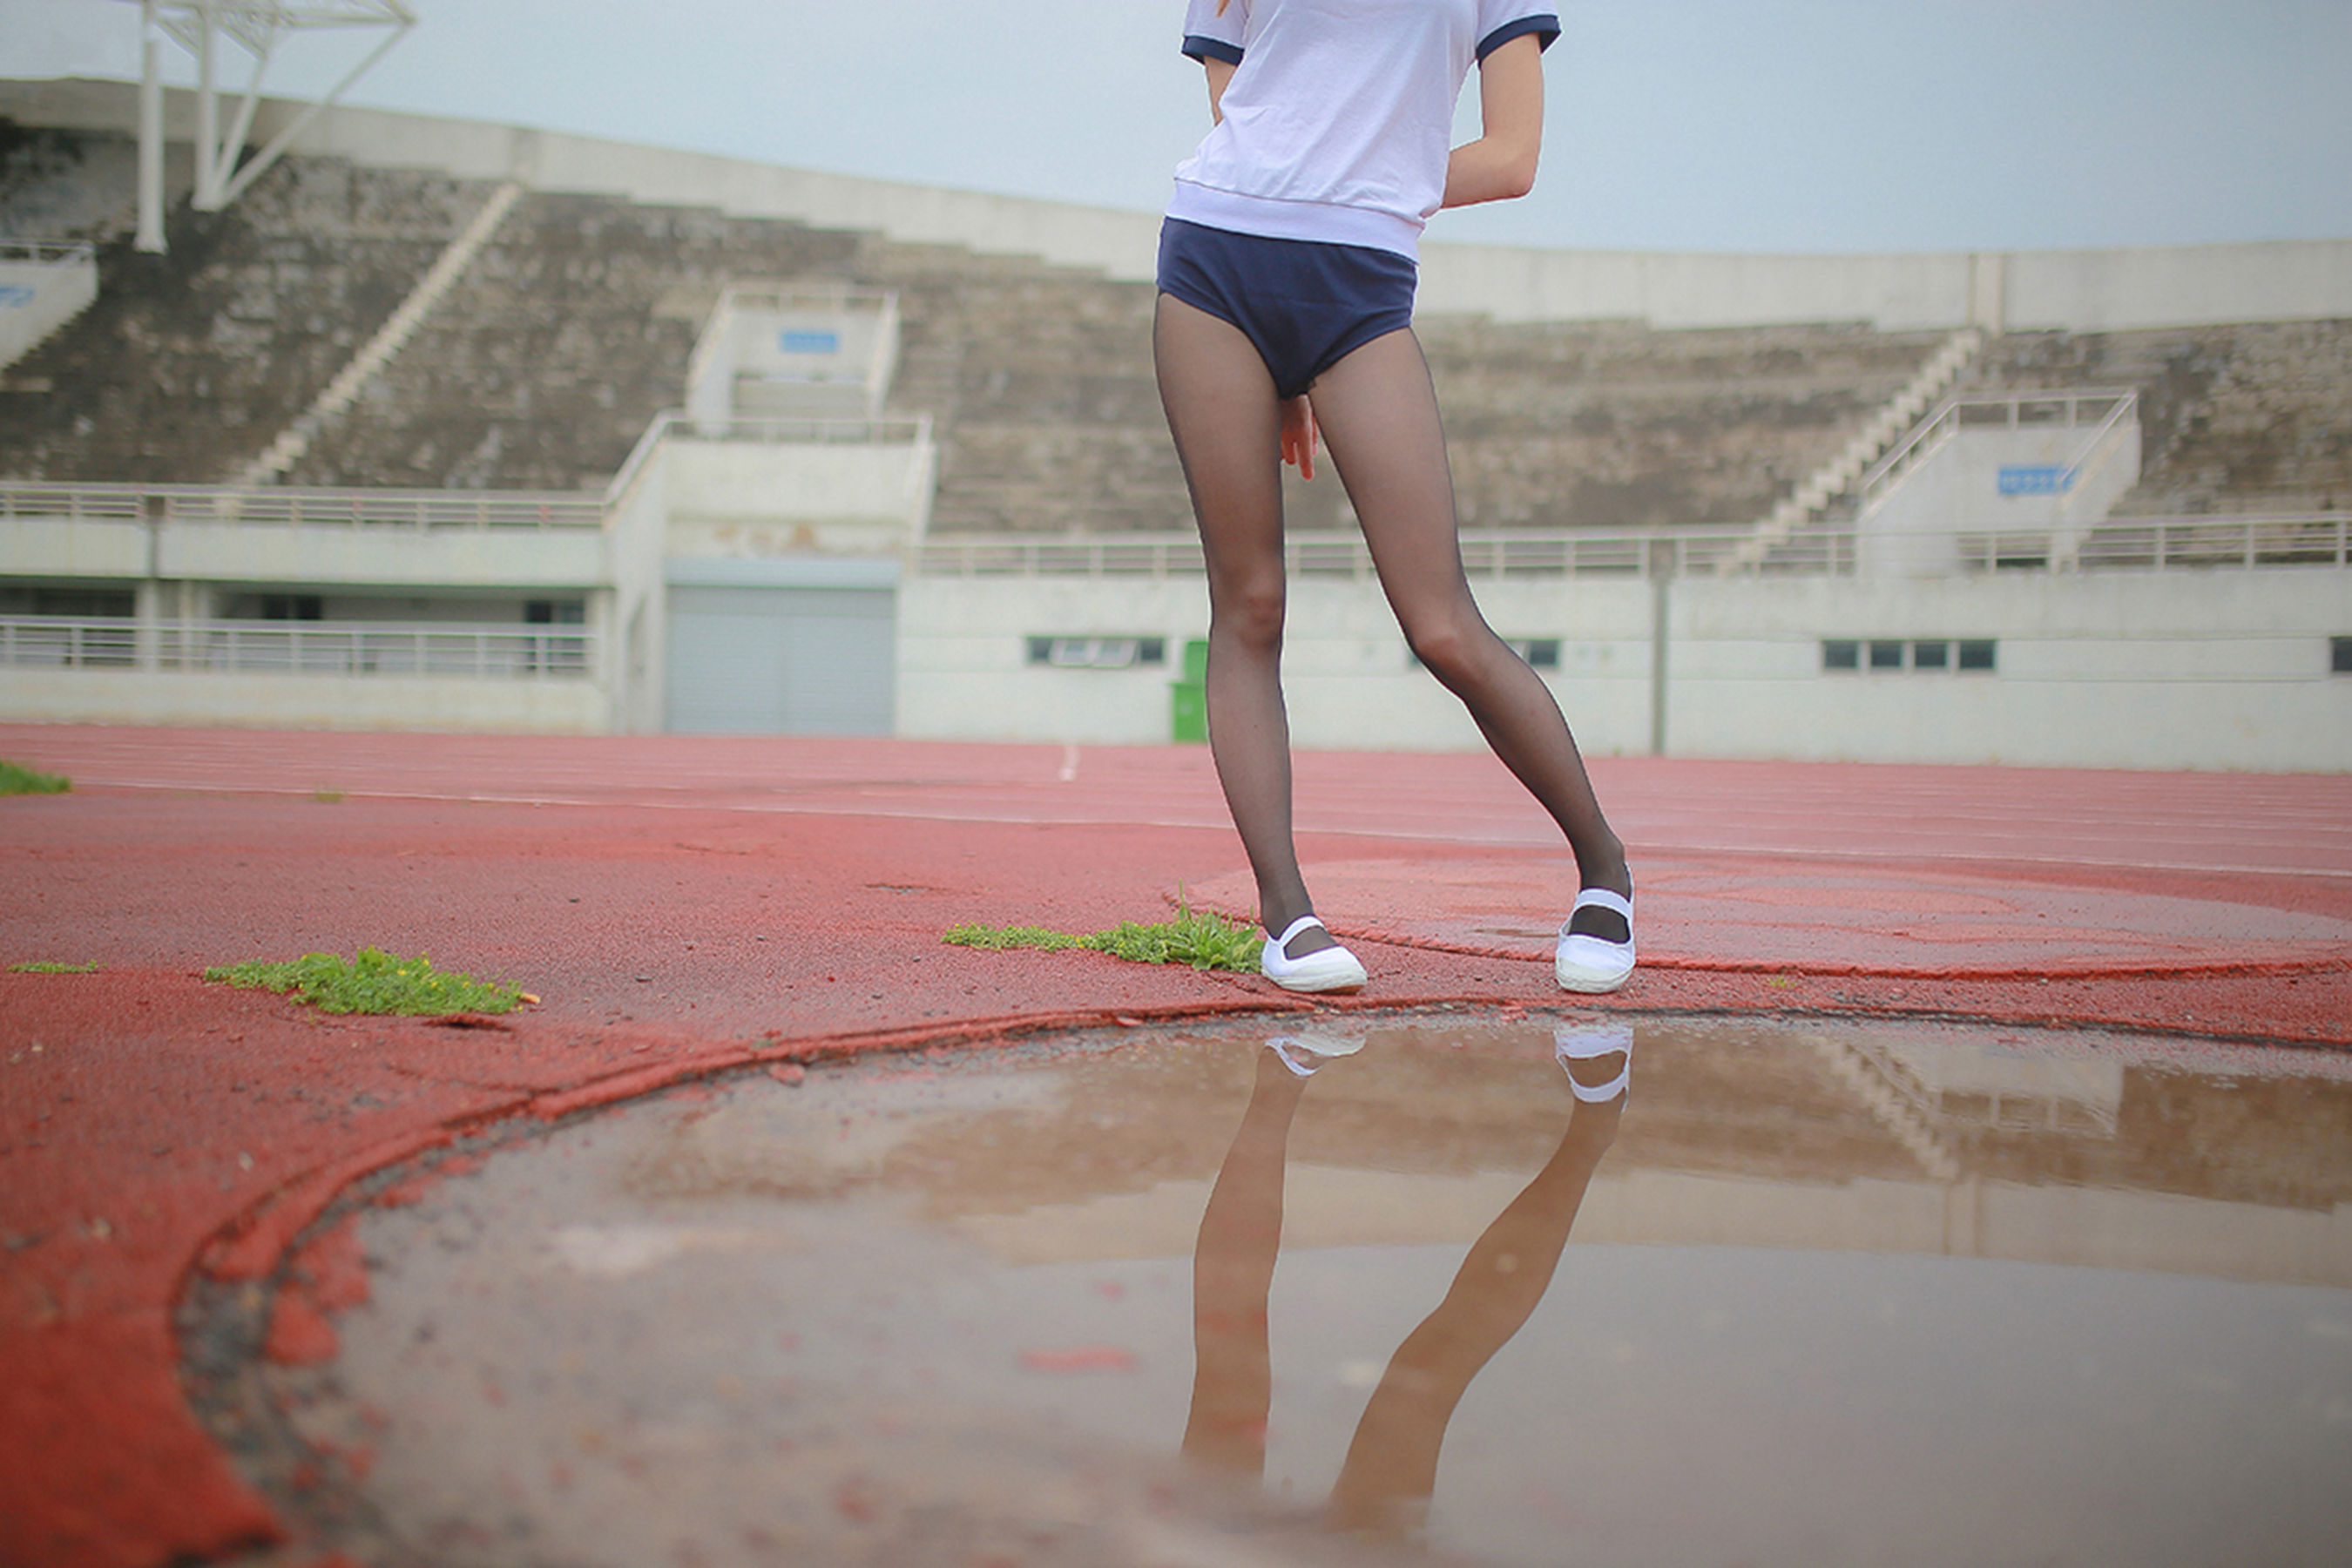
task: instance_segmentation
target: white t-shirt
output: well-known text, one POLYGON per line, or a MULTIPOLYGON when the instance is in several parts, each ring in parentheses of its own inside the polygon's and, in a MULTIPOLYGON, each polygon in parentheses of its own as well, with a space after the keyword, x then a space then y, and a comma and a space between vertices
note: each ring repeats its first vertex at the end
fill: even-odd
POLYGON ((1190 0, 1182 52, 1238 66, 1222 100, 1223 121, 1178 170, 1169 216, 1260 236, 1370 246, 1416 257, 1421 230, 1442 205, 1455 103, 1472 65, 1506 41, 1534 33, 1546 48, 1559 32, 1553 0, 1231 0, 1220 17, 1216 0, 1190 0))

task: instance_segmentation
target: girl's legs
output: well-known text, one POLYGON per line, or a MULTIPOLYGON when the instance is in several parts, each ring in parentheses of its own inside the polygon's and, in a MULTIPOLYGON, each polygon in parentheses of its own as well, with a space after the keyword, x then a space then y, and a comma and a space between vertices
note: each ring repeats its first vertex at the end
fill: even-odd
POLYGON ((1260 1050, 1251 1100, 1211 1192, 1200 1227, 1194 1260, 1194 1338, 1196 1366, 1192 1404, 1181 1450, 1187 1459, 1206 1468, 1255 1477, 1263 1476, 1271 1393, 1267 1308, 1280 1244, 1287 1132, 1307 1082, 1283 1066, 1271 1050, 1260 1050))
MULTIPOLYGON (((1311 395, 1317 417, 1361 526, 1383 588, 1411 646, 1426 668, 1464 702, 1496 754, 1559 825, 1577 859, 1581 885, 1631 894, 1622 845, 1605 819, 1559 706, 1539 678, 1487 626, 1471 594, 1460 559, 1450 473, 1433 386, 1416 338, 1400 330, 1357 349, 1317 381, 1311 395)), ((1577 913, 1573 929, 1609 941, 1626 940, 1625 921, 1612 911, 1589 908, 1577 913)))
POLYGON ((1624 1101, 1622 1097, 1603 1104, 1575 1104, 1560 1142, 1545 1167, 1473 1245, 1445 1299, 1399 1347, 1362 1415, 1328 1506, 1328 1522, 1339 1530, 1386 1534, 1413 1528, 1426 1512, 1447 1424, 1472 1379, 1520 1329, 1546 1292, 1594 1171, 1615 1136, 1624 1101))
MULTIPOLYGON (((1245 335, 1227 321, 1163 294, 1159 299, 1154 328, 1155 362, 1162 402, 1189 487, 1203 544, 1211 605, 1206 693, 1211 748, 1222 787, 1256 879, 1262 920, 1276 934, 1312 909, 1293 847, 1288 731, 1279 677, 1286 588, 1282 545, 1278 400, 1265 362, 1245 335)), ((1293 958, 1333 944, 1328 933, 1310 927, 1287 950, 1293 958)))

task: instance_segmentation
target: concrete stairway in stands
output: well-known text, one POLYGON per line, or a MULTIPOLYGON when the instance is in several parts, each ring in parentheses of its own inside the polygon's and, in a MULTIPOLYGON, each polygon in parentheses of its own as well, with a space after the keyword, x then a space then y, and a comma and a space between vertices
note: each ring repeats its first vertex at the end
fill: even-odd
POLYGON ((310 407, 285 430, 238 477, 236 483, 249 488, 268 483, 282 476, 309 448, 321 426, 346 411, 366 385, 403 349, 425 318, 464 275, 522 194, 521 185, 510 181, 500 184, 381 328, 320 393, 310 407))
POLYGON ((1983 333, 1970 326, 1950 335, 1907 385, 1868 420, 1832 459, 1811 475, 1772 510, 1718 569, 1726 572, 1755 569, 1819 518, 1831 502, 1852 490, 1866 470, 1948 390, 1983 347, 1983 333))

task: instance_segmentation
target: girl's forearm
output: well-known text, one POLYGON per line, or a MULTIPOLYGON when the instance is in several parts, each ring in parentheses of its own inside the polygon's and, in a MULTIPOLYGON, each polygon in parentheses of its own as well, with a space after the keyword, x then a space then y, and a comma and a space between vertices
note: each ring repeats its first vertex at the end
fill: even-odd
POLYGON ((1442 205, 1450 208, 1524 196, 1532 189, 1537 169, 1537 152, 1534 147, 1498 144, 1487 138, 1454 148, 1450 156, 1442 205))

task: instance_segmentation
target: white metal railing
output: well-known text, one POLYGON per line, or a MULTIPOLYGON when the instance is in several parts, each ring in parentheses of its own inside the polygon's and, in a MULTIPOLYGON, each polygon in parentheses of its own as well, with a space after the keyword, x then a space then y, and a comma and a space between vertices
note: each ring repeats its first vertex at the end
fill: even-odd
POLYGON ((36 616, 0 618, 0 665, 58 668, 133 668, 139 662, 139 629, 136 622, 125 619, 90 620, 36 616))
MULTIPOLYGON (((2352 566, 2352 515, 2316 514, 2305 516, 2110 521, 2080 534, 2073 562, 2053 560, 2061 530, 1956 528, 1946 532, 1961 572, 2352 566)), ((1546 531, 1465 533, 1460 540, 1465 569, 1473 579, 1690 575, 1718 571, 1748 535, 1743 529, 1623 533, 1546 531)), ((910 552, 913 575, 938 578, 1163 578, 1200 574, 1204 569, 1201 542, 1189 533, 1086 538, 1023 536, 931 536, 910 552)), ((1819 576, 1856 574, 1863 533, 1853 522, 1798 531, 1759 562, 1735 564, 1730 574, 1819 576)), ((1360 535, 1334 535, 1294 534, 1286 541, 1286 567, 1293 578, 1370 581, 1376 575, 1360 535)), ((1906 535, 1916 546, 1937 536, 1906 535)))
POLYGON ((698 420, 672 410, 656 417, 604 492, 545 492, 156 485, 0 482, 0 518, 80 521, 211 522, 417 531, 601 528, 651 456, 667 437, 756 444, 929 446, 933 437, 929 416, 872 417, 769 417, 698 420))
POLYGON ((89 241, 27 239, 0 239, 0 261, 32 261, 37 263, 94 262, 95 244, 89 241))
POLYGON ((2092 389, 1993 396, 1971 395, 1948 397, 1863 476, 1859 485, 1861 502, 1865 511, 1962 429, 2094 426, 2070 458, 2061 488, 2070 486, 2081 466, 2117 426, 2137 416, 2137 391, 2126 389, 2092 389))
MULTIPOLYGON (((2286 517, 2109 519, 2074 535, 2073 567, 2078 571, 2125 570, 2250 569, 2308 566, 2352 566, 2352 519, 2342 513, 2286 517)), ((1956 531, 1955 541, 1963 568, 1971 571, 2047 569, 2059 530, 1956 531)))
MULTIPOLYGON (((1526 531, 1465 532, 1460 542, 1465 568, 1473 578, 1680 575, 1711 569, 1747 536, 1743 528, 1622 534, 1526 531)), ((1187 533, 1097 537, 931 536, 912 551, 915 575, 936 577, 1019 577, 1160 578, 1200 574, 1205 567, 1198 536, 1187 533)), ((1370 580, 1374 574, 1369 549, 1359 534, 1295 533, 1285 542, 1286 569, 1293 577, 1370 580)), ((1806 540, 1790 544, 1800 556, 1817 555, 1829 570, 1841 559, 1850 567, 1852 552, 1806 540)))
POLYGON ((604 503, 595 495, 499 491, 415 490, 0 483, 0 517, 356 528, 417 531, 601 528, 604 503))
POLYGON ((263 621, 143 625, 130 619, 87 620, 39 616, 0 618, 0 665, 55 668, 148 668, 174 671, 500 679, 588 679, 595 673, 595 635, 580 627, 263 621))

